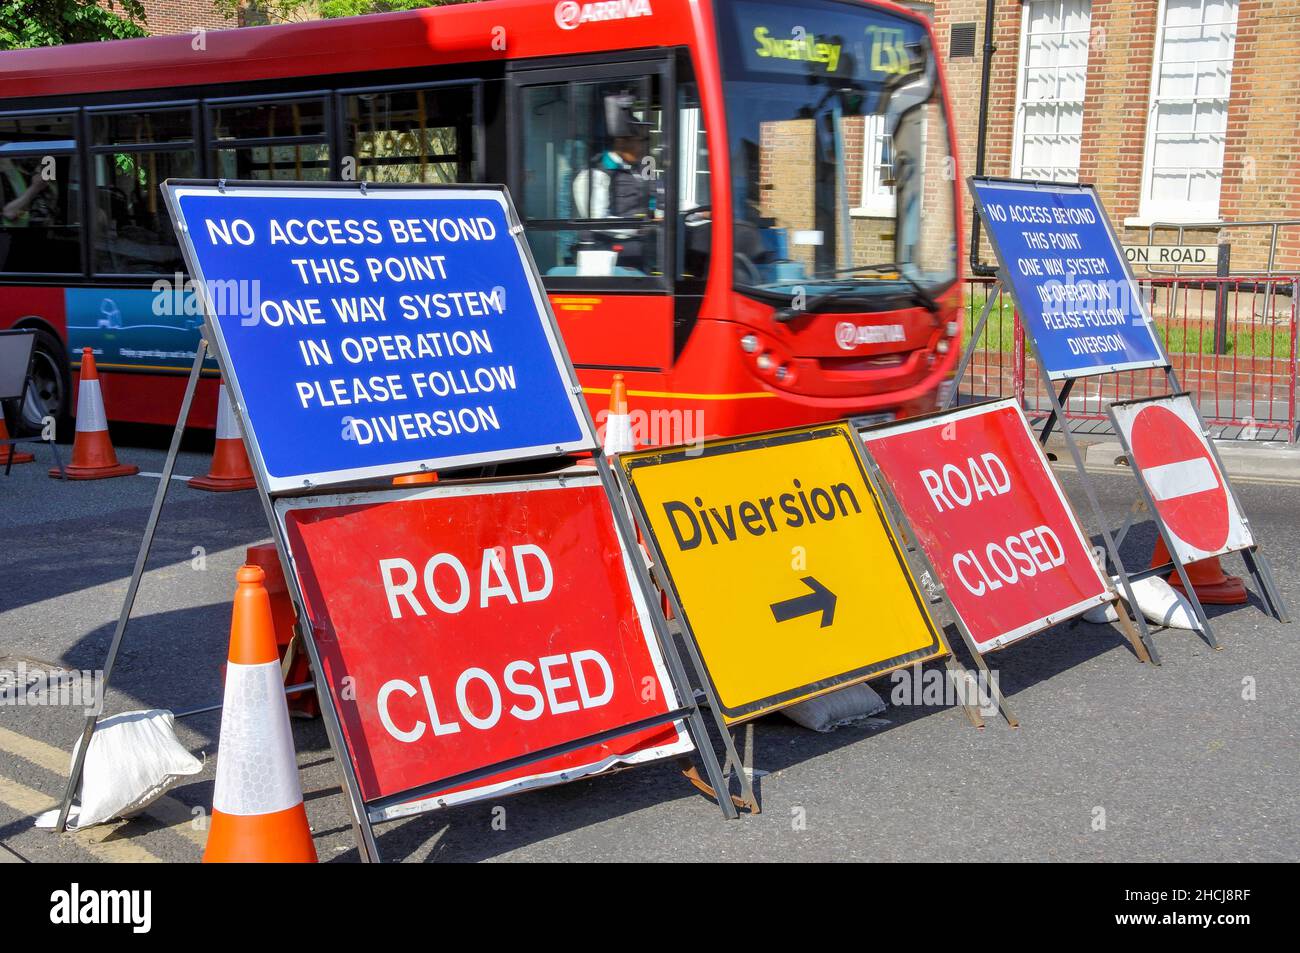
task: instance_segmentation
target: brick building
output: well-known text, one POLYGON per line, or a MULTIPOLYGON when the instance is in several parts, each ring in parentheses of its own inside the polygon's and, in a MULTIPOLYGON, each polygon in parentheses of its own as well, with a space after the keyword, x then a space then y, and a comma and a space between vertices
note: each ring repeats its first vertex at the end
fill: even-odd
MULTIPOLYGON (((1145 244, 1150 222, 1233 222, 1300 218, 1300 0, 996 0, 985 173, 1095 183, 1124 243, 1145 244)), ((974 173, 986 7, 985 0, 938 0, 933 4, 936 32, 947 68, 960 144, 963 174, 974 173)), ((1269 235, 1263 228, 1189 233, 1187 243, 1230 242, 1233 271, 1264 267, 1269 235)), ((1293 272, 1300 269, 1300 226, 1281 230, 1277 264, 1293 272)), ((1157 235, 1157 242, 1174 240, 1173 232, 1157 235)))
POLYGON ((143 0, 146 16, 146 28, 152 35, 164 35, 190 32, 197 28, 210 29, 224 29, 239 26, 238 22, 226 19, 217 13, 212 0, 143 0))

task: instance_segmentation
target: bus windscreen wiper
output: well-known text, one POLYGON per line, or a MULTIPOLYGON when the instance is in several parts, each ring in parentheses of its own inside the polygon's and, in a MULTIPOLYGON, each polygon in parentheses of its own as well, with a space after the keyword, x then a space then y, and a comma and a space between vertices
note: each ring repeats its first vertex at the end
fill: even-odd
MULTIPOLYGON (((896 262, 856 266, 833 271, 827 277, 833 278, 868 271, 894 273, 910 287, 916 300, 931 314, 937 313, 939 309, 938 303, 928 291, 914 279, 901 271, 896 262)), ((830 301, 847 297, 856 297, 858 289, 842 287, 818 294, 799 309, 791 305, 774 311, 773 320, 779 323, 788 323, 803 314, 814 313, 822 306, 830 301)))
POLYGON ((938 312, 939 307, 933 296, 918 282, 902 270, 896 262, 858 266, 833 271, 831 277, 847 275, 864 271, 885 272, 895 274, 912 288, 916 297, 926 310, 933 314, 938 312))

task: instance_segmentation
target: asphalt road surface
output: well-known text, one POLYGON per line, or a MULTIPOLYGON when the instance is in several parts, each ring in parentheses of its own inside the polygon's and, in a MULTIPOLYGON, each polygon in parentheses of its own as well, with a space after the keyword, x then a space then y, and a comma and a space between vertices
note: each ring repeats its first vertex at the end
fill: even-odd
MULTIPOLYGON (((1072 621, 992 657, 1022 726, 1013 730, 996 717, 976 731, 956 707, 892 706, 869 725, 816 734, 777 715, 756 723, 753 740, 763 813, 729 822, 667 762, 488 803, 457 807, 377 828, 384 859, 419 861, 535 860, 770 861, 786 860, 929 861, 1295 861, 1300 859, 1300 712, 1295 693, 1300 661, 1300 624, 1279 625, 1254 597, 1249 606, 1211 611, 1222 650, 1213 651, 1191 631, 1156 630, 1163 666, 1141 665, 1114 628, 1072 621)), ((62 483, 47 479, 45 453, 0 481, 0 664, 98 669, 112 633, 158 479, 147 475, 92 483, 62 483)), ((181 710, 219 701, 234 579, 246 546, 270 538, 255 493, 209 494, 174 484, 107 703, 107 712, 159 707, 181 710)), ((82 718, 77 708, 0 706, 0 861, 197 861, 212 797, 219 714, 199 715, 179 722, 180 740, 206 762, 202 771, 139 816, 64 837, 33 828, 33 817, 55 803, 82 718)), ((321 861, 355 861, 358 854, 321 722, 294 721, 303 790, 321 861)), ((1239 492, 1291 606, 1300 611, 1300 483, 1238 481, 1239 492)), ((1129 475, 1097 474, 1093 482, 1114 525, 1119 523, 1137 491, 1129 475)), ((1155 533, 1150 524, 1140 524, 1125 545, 1126 563, 1145 566, 1155 533)), ((162 452, 125 447, 121 459, 158 472, 162 452)), ((1077 475, 1061 473, 1067 491, 1090 523, 1077 475)), ((207 457, 183 453, 177 473, 205 473, 207 457)), ((892 689, 887 676, 873 685, 886 698, 892 689)))

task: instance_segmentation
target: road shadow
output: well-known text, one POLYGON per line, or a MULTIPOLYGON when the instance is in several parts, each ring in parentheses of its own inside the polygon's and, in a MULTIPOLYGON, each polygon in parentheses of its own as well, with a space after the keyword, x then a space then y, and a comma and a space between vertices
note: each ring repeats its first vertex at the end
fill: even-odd
MULTIPOLYGON (((41 524, 41 532, 26 531, 0 554, 0 574, 6 581, 1 611, 10 611, 30 604, 53 599, 112 582, 129 579, 149 517, 148 505, 104 512, 92 520, 78 517, 41 524)), ((159 519, 148 565, 151 569, 193 560, 196 545, 210 552, 258 542, 270 536, 264 512, 254 492, 213 494, 194 490, 175 480, 159 519)))

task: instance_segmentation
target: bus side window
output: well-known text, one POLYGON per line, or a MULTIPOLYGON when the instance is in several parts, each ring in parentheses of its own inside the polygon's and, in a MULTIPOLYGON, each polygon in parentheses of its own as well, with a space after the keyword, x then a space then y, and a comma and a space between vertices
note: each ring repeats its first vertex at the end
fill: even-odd
POLYGON ((662 277, 662 249, 663 189, 665 166, 663 114, 658 75, 614 79, 566 82, 525 87, 522 91, 523 212, 532 249, 542 273, 546 276, 613 279, 662 277))
POLYGON ((14 273, 73 274, 82 272, 80 199, 74 113, 65 114, 0 117, 0 271, 14 273))
POLYGON ((142 274, 171 275, 185 270, 173 226, 159 190, 160 183, 170 177, 194 177, 197 173, 194 108, 185 107, 95 114, 92 118, 92 166, 94 178, 93 267, 96 274, 142 274))
POLYGON ((209 107, 209 137, 215 147, 212 152, 212 172, 215 177, 231 179, 325 181, 331 178, 329 155, 326 100, 323 96, 255 102, 234 102, 212 103, 209 107))
POLYGON ((346 154, 343 159, 343 177, 379 183, 458 183, 472 180, 474 93, 470 86, 349 93, 343 96, 346 154), (349 169, 349 158, 355 164, 349 169))

